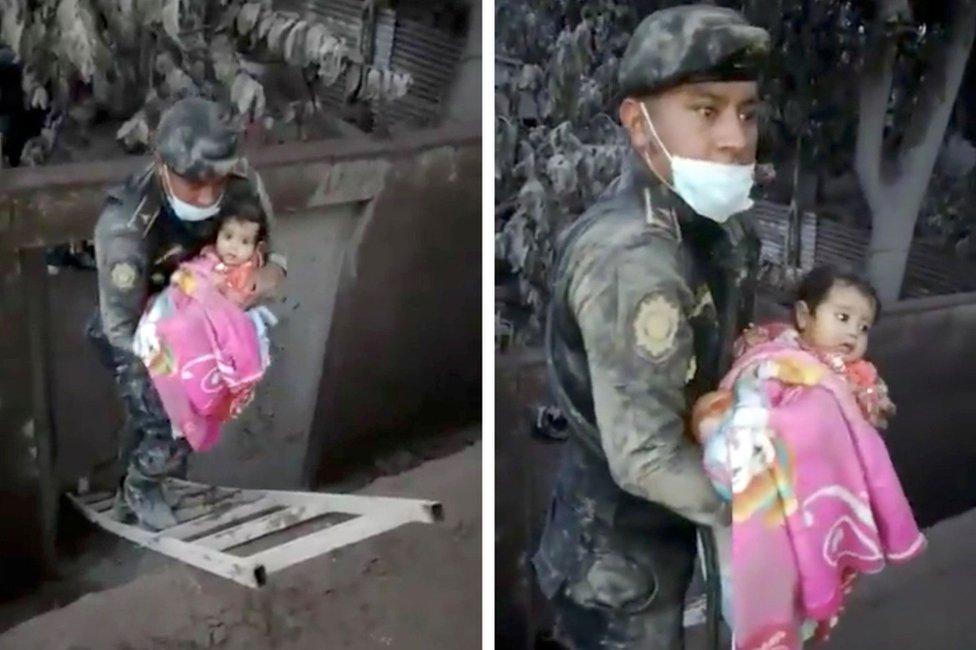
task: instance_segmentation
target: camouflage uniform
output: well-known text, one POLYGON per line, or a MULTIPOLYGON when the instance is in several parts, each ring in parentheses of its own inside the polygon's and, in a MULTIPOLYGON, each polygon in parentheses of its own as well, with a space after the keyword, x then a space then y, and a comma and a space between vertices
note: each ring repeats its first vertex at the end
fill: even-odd
MULTIPOLYGON (((184 472, 189 447, 185 440, 173 438, 171 425, 142 361, 131 351, 134 332, 149 297, 164 288, 176 266, 197 254, 216 235, 216 220, 184 221, 174 214, 154 163, 128 178, 121 186, 110 189, 94 232, 98 273, 99 305, 86 330, 104 364, 113 371, 126 418, 119 446, 119 460, 127 465, 127 474, 116 506, 119 517, 134 514, 145 527, 158 529, 176 523, 159 483, 162 478, 184 472)), ((259 177, 242 158, 236 157, 237 135, 214 104, 201 99, 185 99, 173 106, 162 118, 157 136, 156 152, 171 171, 193 181, 213 174, 228 176, 225 194, 237 191, 255 191, 271 220, 271 207, 259 177)), ((284 268, 285 260, 279 255, 270 258, 284 268)))
MULTIPOLYGON (((558 640, 574 648, 683 648, 683 604, 695 557, 695 525, 711 526, 728 521, 728 511, 703 473, 700 453, 685 432, 690 403, 715 385, 730 362, 732 338, 751 314, 759 242, 738 215, 722 225, 700 216, 658 181, 635 151, 616 186, 573 225, 560 242, 547 335, 547 353, 553 391, 574 432, 568 441, 534 567, 540 586, 555 608, 558 640)), ((627 95, 640 97, 686 81, 755 77, 755 67, 739 54, 761 52, 768 41, 764 31, 749 27, 738 14, 714 7, 682 7, 656 12, 637 28, 621 65, 621 84, 627 95)))

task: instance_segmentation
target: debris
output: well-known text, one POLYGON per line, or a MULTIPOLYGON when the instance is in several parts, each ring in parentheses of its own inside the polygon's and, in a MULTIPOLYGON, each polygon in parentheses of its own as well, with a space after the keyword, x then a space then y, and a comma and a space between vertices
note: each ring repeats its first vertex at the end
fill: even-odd
POLYGON ((409 469, 417 464, 413 455, 407 451, 402 449, 397 451, 390 456, 379 460, 376 463, 377 468, 382 472, 389 475, 399 474, 409 469))

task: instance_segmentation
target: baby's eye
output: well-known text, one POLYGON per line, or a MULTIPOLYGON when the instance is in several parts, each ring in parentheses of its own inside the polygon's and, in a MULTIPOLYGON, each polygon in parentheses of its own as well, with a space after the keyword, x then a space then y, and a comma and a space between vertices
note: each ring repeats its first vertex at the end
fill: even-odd
POLYGON ((837 317, 840 321, 845 323, 849 321, 850 318, 848 314, 843 312, 837 312, 837 317))
POLYGON ((868 325, 862 325, 860 328, 861 333, 865 334, 869 332, 870 330, 870 326, 868 325))

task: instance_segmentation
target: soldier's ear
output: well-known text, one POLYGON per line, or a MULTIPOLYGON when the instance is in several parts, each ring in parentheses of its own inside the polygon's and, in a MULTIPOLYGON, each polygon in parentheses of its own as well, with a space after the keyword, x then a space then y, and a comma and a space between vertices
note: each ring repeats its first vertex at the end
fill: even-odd
POLYGON ((161 156, 157 153, 153 153, 152 160, 154 163, 157 171, 161 174, 163 170, 166 166, 164 162, 162 161, 161 156))
POLYGON ((627 132, 632 146, 636 149, 641 150, 654 146, 653 140, 646 125, 646 120, 644 119, 639 100, 628 96, 621 104, 619 110, 619 116, 621 124, 627 132))

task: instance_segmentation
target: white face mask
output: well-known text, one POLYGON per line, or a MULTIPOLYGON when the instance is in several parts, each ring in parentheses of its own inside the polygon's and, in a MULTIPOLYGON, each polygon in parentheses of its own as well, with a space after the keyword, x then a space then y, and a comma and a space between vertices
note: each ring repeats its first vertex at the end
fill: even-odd
MULTIPOLYGON (((754 203, 749 197, 753 184, 755 164, 741 165, 717 163, 709 161, 672 156, 664 146, 653 125, 645 105, 641 101, 640 106, 651 132, 670 162, 673 182, 669 187, 685 201, 697 214, 723 224, 733 215, 751 207, 754 203)), ((643 155, 647 164, 651 166, 649 157, 645 150, 643 155)))
POLYGON ((193 222, 203 221, 216 215, 219 211, 222 198, 222 194, 218 197, 214 203, 209 206, 199 207, 181 200, 175 196, 171 189, 169 174, 167 166, 162 166, 165 187, 167 198, 176 216, 182 220, 193 222))

